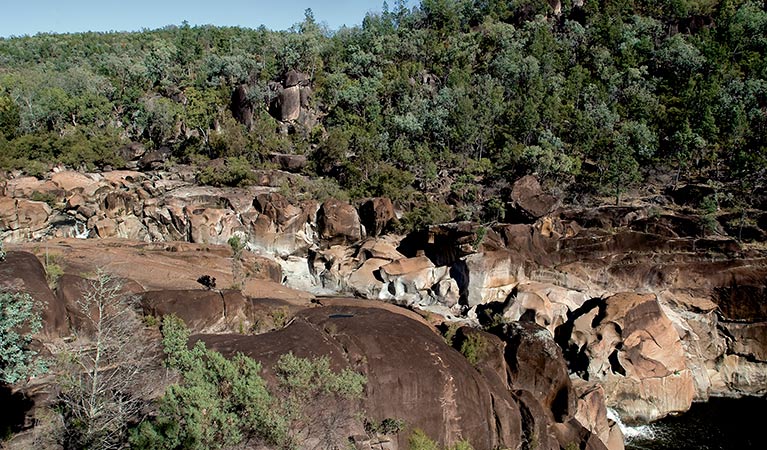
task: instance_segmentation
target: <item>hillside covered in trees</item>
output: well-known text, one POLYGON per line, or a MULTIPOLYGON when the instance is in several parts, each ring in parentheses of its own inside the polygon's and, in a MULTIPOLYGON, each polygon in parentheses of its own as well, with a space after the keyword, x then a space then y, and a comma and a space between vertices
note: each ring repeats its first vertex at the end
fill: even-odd
POLYGON ((190 163, 200 167, 200 183, 248 184, 250 168, 269 167, 271 153, 305 155, 311 163, 302 169, 310 177, 324 177, 336 196, 389 196, 405 210, 421 208, 423 222, 454 219, 503 220, 505 189, 519 176, 532 173, 570 202, 588 202, 596 196, 618 197, 625 191, 651 184, 668 188, 690 180, 709 180, 714 204, 744 210, 758 206, 767 167, 767 3, 751 0, 569 0, 563 1, 425 0, 411 10, 401 1, 383 7, 383 13, 365 17, 360 27, 325 30, 307 9, 304 20, 287 31, 183 25, 131 33, 48 34, 0 39, 0 168, 41 175, 55 162, 75 168, 122 167, 126 154, 117 150, 134 141, 150 149, 168 148, 172 156, 165 164, 190 163), (281 117, 280 92, 295 85, 301 85, 301 113, 281 117), (216 158, 226 158, 227 177, 210 176, 203 168, 216 158))

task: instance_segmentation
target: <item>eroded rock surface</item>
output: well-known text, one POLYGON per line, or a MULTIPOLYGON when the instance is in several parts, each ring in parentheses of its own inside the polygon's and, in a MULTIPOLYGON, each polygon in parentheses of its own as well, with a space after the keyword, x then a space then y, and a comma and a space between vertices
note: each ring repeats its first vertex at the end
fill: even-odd
POLYGON ((759 249, 747 248, 724 236, 707 237, 699 217, 647 205, 564 209, 531 178, 519 180, 512 190, 511 202, 520 223, 481 225, 464 222, 430 226, 404 237, 388 233, 397 216, 391 201, 376 198, 360 205, 337 201, 290 200, 282 194, 298 175, 277 171, 255 172, 256 186, 232 189, 194 186, 194 171, 181 167, 171 173, 123 171, 94 174, 60 171, 43 180, 22 177, 5 181, 0 199, 0 238, 9 243, 74 236, 100 238, 88 252, 62 241, 52 240, 61 253, 70 253, 71 270, 86 272, 103 265, 148 289, 197 289, 196 278, 205 273, 218 278, 220 288, 242 287, 247 297, 268 284, 244 274, 257 272, 276 291, 294 288, 323 295, 354 295, 424 309, 452 318, 517 321, 541 325, 564 349, 571 371, 591 381, 602 380, 608 402, 624 402, 627 418, 654 418, 686 408, 692 398, 704 400, 711 395, 753 394, 766 390, 767 257, 759 249), (145 241, 144 251, 168 248, 154 257, 151 275, 142 274, 134 258, 123 265, 114 262, 120 254, 114 237, 145 241), (253 261, 233 270, 227 242, 235 236, 264 263, 253 261), (668 397, 669 392, 680 393, 678 401, 668 397), (496 317, 480 317, 489 311, 496 317))

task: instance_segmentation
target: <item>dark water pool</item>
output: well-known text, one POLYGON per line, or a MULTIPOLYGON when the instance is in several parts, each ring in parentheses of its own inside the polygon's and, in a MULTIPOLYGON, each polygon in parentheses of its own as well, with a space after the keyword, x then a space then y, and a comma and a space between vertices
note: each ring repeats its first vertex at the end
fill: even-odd
POLYGON ((646 426, 626 429, 627 440, 626 450, 739 450, 752 449, 767 450, 767 398, 744 398, 740 399, 712 398, 709 402, 693 404, 692 408, 687 413, 674 417, 670 417, 646 426))

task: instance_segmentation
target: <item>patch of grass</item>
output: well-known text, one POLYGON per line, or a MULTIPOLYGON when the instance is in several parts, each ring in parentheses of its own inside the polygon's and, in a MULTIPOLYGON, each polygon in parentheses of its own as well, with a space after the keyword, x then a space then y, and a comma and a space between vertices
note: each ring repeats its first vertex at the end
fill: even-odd
POLYGON ((281 308, 276 308, 269 311, 269 315, 274 325, 275 329, 280 329, 284 327, 287 323, 289 314, 289 310, 285 307, 279 307, 281 308))

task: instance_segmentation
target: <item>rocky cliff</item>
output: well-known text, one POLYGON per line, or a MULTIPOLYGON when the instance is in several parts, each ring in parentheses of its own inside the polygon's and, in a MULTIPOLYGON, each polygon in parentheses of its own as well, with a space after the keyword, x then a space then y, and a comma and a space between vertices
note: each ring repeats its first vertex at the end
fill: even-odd
MULTIPOLYGON (((500 397, 509 411, 499 413, 493 403, 476 405, 487 420, 507 413, 511 425, 495 425, 486 443, 489 447, 524 436, 525 417, 546 411, 545 433, 553 442, 584 435, 563 426, 577 419, 605 444, 611 439, 606 417, 580 411, 577 405, 604 404, 617 410, 626 421, 648 421, 688 409, 691 403, 715 395, 763 395, 767 390, 767 320, 764 297, 767 286, 767 255, 724 236, 704 237, 702 220, 676 207, 669 198, 622 207, 565 208, 530 179, 516 186, 507 205, 521 223, 480 225, 464 222, 433 226, 404 236, 389 233, 397 216, 389 199, 372 199, 357 206, 332 199, 321 202, 290 199, 291 174, 276 171, 261 173, 256 187, 229 189, 195 186, 189 173, 182 169, 171 173, 110 172, 91 174, 60 171, 43 180, 16 177, 5 182, 0 199, 0 234, 10 247, 62 252, 71 266, 105 267, 137 282, 143 289, 165 292, 145 295, 145 308, 153 314, 208 308, 202 318, 188 318, 200 332, 217 332, 255 325, 255 317, 266 317, 255 298, 267 277, 275 290, 292 288, 315 295, 346 295, 383 301, 438 314, 446 319, 490 327, 502 358, 478 365, 483 381, 464 381, 500 397), (574 393, 568 376, 565 408, 556 396, 542 403, 529 373, 515 384, 513 373, 527 373, 509 356, 514 330, 493 328, 504 322, 540 327, 533 334, 552 341, 579 393, 574 393), (155 281, 115 256, 126 248, 155 255, 167 275, 155 281), (186 269, 215 275, 220 285, 243 294, 187 294, 180 290, 196 289, 194 274, 178 275, 180 260, 186 269), (235 264, 224 244, 234 235, 247 244, 246 258, 235 264), (517 389, 526 382, 538 404, 530 407, 517 389), (91 239, 57 241, 52 238, 78 237, 91 239), (131 239, 132 245, 112 238, 131 239)), ((480 433, 472 423, 449 425, 459 419, 446 418, 424 427, 446 441, 480 433)), ((312 313, 297 316, 306 327, 322 328, 327 320, 312 313)), ((49 333, 60 333, 56 310, 51 308, 49 333)), ((330 346, 349 349, 333 335, 330 346)), ((360 355, 373 350, 358 342, 360 355)), ((232 348, 245 344, 232 337, 232 348)), ((374 327, 363 319, 359 329, 374 327)), ((200 338, 216 345, 217 339, 200 338)), ((448 364, 443 373, 455 372, 448 364)))

